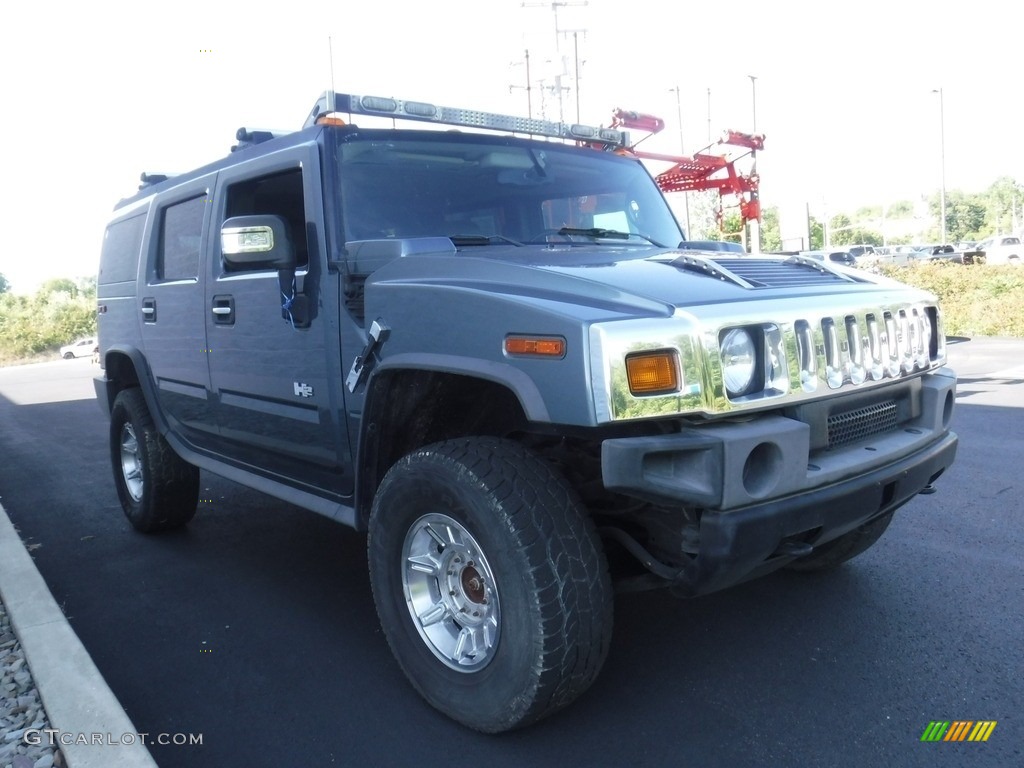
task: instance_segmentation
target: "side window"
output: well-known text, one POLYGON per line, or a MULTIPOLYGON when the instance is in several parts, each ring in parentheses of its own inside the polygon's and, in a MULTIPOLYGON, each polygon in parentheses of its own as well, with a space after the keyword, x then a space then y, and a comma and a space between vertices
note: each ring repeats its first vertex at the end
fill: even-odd
POLYGON ((106 230, 102 247, 98 280, 100 284, 134 281, 138 273, 138 263, 142 242, 146 217, 144 212, 130 218, 111 224, 106 230))
POLYGON ((247 215, 275 215, 283 217, 287 223, 299 267, 308 266, 308 248, 301 168, 296 168, 239 182, 227 187, 226 218, 247 215))
POLYGON ((197 278, 198 270, 203 219, 207 199, 205 195, 169 206, 162 211, 159 246, 156 268, 156 278, 161 281, 171 281, 197 278))

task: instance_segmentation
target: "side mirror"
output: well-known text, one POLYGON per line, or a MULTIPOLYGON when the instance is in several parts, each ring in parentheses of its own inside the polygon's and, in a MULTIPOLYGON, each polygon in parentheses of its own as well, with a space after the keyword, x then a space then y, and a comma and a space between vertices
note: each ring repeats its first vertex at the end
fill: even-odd
POLYGON ((221 250, 226 263, 231 269, 242 270, 267 269, 294 270, 296 266, 296 255, 287 222, 282 217, 274 215, 251 215, 228 218, 221 227, 221 250))

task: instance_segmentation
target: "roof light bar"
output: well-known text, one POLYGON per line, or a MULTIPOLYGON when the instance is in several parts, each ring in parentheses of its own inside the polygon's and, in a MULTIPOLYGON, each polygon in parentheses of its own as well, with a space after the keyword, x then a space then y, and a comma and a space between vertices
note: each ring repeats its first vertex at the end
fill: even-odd
POLYGON ((385 97, 341 94, 326 91, 318 100, 306 121, 304 128, 314 125, 319 117, 330 112, 337 112, 385 117, 534 135, 568 140, 596 142, 621 147, 628 147, 628 133, 614 129, 511 116, 488 112, 440 106, 424 102, 408 101, 385 97))

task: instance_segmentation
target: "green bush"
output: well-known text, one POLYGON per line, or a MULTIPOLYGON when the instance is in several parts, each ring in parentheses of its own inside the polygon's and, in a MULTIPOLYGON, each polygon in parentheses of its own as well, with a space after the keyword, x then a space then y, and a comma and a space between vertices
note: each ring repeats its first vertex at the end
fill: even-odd
POLYGON ((1024 268, 1010 266, 964 265, 941 261, 898 267, 887 265, 881 270, 889 277, 932 292, 940 298, 946 334, 956 336, 983 336, 1024 337, 1024 268))
POLYGON ((0 365, 8 364, 51 354, 55 357, 60 347, 84 336, 94 335, 96 331, 96 304, 94 292, 80 290, 67 280, 71 287, 60 285, 60 290, 53 290, 52 281, 31 298, 9 293, 0 294, 0 365))

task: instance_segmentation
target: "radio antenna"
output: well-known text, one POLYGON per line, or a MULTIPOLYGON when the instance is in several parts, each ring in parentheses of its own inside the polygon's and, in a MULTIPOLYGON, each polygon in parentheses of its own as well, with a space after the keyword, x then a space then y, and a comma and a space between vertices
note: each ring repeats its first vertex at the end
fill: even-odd
POLYGON ((335 112, 335 88, 334 75, 333 56, 332 39, 330 35, 328 38, 330 77, 330 88, 328 102, 327 106, 328 112, 335 112))

